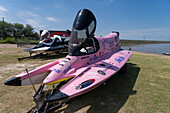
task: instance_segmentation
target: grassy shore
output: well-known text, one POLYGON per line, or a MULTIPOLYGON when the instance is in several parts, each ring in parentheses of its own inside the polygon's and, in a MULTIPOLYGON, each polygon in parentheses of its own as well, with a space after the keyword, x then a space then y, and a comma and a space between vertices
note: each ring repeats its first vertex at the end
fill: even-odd
MULTIPOLYGON (((153 44, 166 43, 170 43, 170 41, 155 41, 141 40, 119 40, 121 41, 121 45, 124 46, 134 45, 145 44, 153 44)), ((5 40, 0 40, 0 44, 17 44, 17 41, 14 40, 14 38, 8 38, 5 40)), ((32 41, 25 40, 25 42, 35 45, 39 43, 38 39, 37 41, 31 40, 32 41)), ((24 42, 22 40, 18 40, 18 42, 24 42)))
POLYGON ((155 44, 166 43, 170 43, 170 41, 155 41, 141 40, 120 40, 122 46, 136 45, 145 44, 155 44))
MULTIPOLYGON (((81 113, 85 112, 92 113, 98 112, 105 113, 111 113, 118 112, 122 113, 131 112, 141 112, 158 113, 162 112, 163 113, 168 113, 170 110, 170 88, 169 90, 170 84, 170 57, 161 55, 149 54, 138 52, 133 52, 132 56, 130 57, 130 61, 127 62, 128 67, 128 71, 125 75, 117 74, 110 79, 108 81, 106 84, 101 86, 86 94, 79 97, 64 107, 55 112, 74 113, 74 112, 81 113)), ((28 56, 29 54, 22 52, 20 48, 0 48, 0 93, 0 113, 22 113, 26 112, 34 106, 36 106, 32 99, 32 96, 34 93, 32 86, 11 87, 3 85, 5 81, 13 76, 22 72, 27 68, 30 69, 46 63, 54 61, 58 58, 64 57, 62 55, 58 57, 56 55, 47 58, 43 57, 34 59, 29 59, 18 62, 16 58, 23 56, 28 56)), ((35 86, 38 87, 38 85, 35 86)))

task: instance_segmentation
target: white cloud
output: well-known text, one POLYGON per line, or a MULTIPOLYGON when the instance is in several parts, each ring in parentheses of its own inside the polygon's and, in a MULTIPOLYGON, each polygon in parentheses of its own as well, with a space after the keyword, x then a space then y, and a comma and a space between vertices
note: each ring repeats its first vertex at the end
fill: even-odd
POLYGON ((52 21, 59 22, 59 19, 52 17, 46 17, 47 20, 52 21))
POLYGON ((117 8, 121 8, 123 6, 121 2, 120 2, 114 5, 116 6, 113 7, 117 8))
POLYGON ((38 20, 34 19, 28 19, 27 18, 26 23, 32 25, 33 27, 40 28, 40 29, 44 28, 44 25, 41 25, 38 20))
POLYGON ((116 0, 104 0, 104 2, 109 2, 110 3, 116 0))
POLYGON ((66 9, 65 5, 64 5, 60 3, 56 4, 53 6, 58 9, 66 9))
POLYGON ((30 15, 28 16, 36 17, 39 15, 34 13, 33 13, 30 11, 26 11, 26 14, 30 15))
POLYGON ((108 0, 109 2, 113 2, 115 0, 108 0))
POLYGON ((39 15, 27 10, 28 11, 19 11, 17 12, 17 16, 23 18, 27 18, 31 16, 31 17, 35 18, 39 16, 39 15))
POLYGON ((8 12, 8 10, 2 6, 0 6, 0 17, 6 17, 5 14, 5 12, 8 12))
POLYGON ((55 8, 61 8, 61 6, 59 5, 55 5, 55 8))
POLYGON ((7 12, 8 10, 2 6, 0 6, 0 11, 3 12, 7 12))
POLYGON ((40 8, 36 7, 32 8, 35 10, 40 10, 40 8))
POLYGON ((19 11, 17 12, 17 16, 23 20, 24 20, 24 24, 29 24, 33 26, 36 30, 41 29, 43 29, 45 26, 41 24, 40 23, 40 16, 39 15, 28 10, 24 11, 19 11))

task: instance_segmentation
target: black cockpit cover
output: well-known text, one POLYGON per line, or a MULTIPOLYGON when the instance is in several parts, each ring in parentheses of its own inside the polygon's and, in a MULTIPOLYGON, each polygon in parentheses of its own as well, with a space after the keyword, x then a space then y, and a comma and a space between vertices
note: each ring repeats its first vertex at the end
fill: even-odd
POLYGON ((88 43, 89 38, 93 37, 94 35, 94 34, 96 27, 96 19, 92 12, 90 10, 86 9, 81 9, 76 16, 75 20, 74 21, 72 29, 69 43, 69 47, 68 49, 69 55, 74 56, 76 56, 81 55, 80 50, 84 44, 88 43))

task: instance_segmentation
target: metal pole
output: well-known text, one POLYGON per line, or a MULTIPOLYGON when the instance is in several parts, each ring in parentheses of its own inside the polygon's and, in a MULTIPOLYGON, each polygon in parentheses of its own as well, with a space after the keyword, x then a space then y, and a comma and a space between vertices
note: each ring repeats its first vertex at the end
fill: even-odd
POLYGON ((36 90, 34 85, 30 77, 27 69, 26 70, 26 71, 31 83, 36 94, 36 90))

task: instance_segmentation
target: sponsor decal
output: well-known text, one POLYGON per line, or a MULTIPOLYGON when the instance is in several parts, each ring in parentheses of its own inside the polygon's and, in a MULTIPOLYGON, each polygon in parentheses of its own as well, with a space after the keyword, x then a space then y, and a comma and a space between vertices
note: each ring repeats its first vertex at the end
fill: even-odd
POLYGON ((125 58, 121 56, 119 56, 115 58, 115 62, 116 61, 119 63, 121 63, 125 58))
POLYGON ((94 55, 94 60, 98 58, 98 56, 96 55, 94 55))
POLYGON ((126 53, 120 52, 122 53, 118 53, 125 56, 126 58, 127 54, 128 53, 126 53))
MULTIPOLYGON (((110 69, 114 70, 114 65, 113 67, 114 63, 110 62, 109 61, 109 65, 108 63, 107 65, 102 63, 99 65, 105 67, 102 71, 105 72, 110 69)), ((99 69, 99 73, 101 74, 102 72, 101 73, 99 69)))
POLYGON ((114 41, 113 37, 109 38, 104 39, 104 43, 106 43, 110 46, 108 47, 113 47, 114 45, 114 41))
POLYGON ((64 66, 68 61, 69 63, 70 58, 66 58, 61 62, 58 64, 64 66))
POLYGON ((95 72, 90 72, 87 74, 92 75, 97 75, 97 73, 95 72))
POLYGON ((99 56, 95 55, 93 57, 88 60, 91 61, 97 59, 98 57, 99 56))
POLYGON ((98 70, 98 73, 102 75, 106 75, 106 73, 104 71, 100 70, 98 70))
POLYGON ((64 74, 66 74, 71 68, 71 66, 69 66, 65 71, 64 69, 64 74))
POLYGON ((72 65, 77 61, 77 58, 72 59, 69 63, 68 61, 68 64, 65 65, 62 69, 62 71, 66 70, 68 68, 72 65))
POLYGON ((50 78, 48 77, 45 79, 48 80, 50 78))
POLYGON ((76 90, 79 90, 84 88, 90 85, 95 82, 95 79, 90 79, 88 80, 87 80, 83 82, 77 86, 76 85, 76 90))
POLYGON ((111 65, 109 66, 103 70, 105 72, 109 69, 113 68, 112 67, 111 65))
POLYGON ((60 73, 60 70, 56 69, 54 69, 52 70, 58 73, 60 73))
MULTIPOLYGON (((95 75, 90 75, 89 77, 91 78, 100 79, 100 77, 95 75)), ((97 73, 96 72, 96 74, 97 74, 97 73)))
POLYGON ((73 58, 75 59, 71 60, 71 65, 73 65, 77 60, 77 58, 73 58))
POLYGON ((124 53, 120 52, 119 54, 126 55, 124 53))
POLYGON ((85 59, 91 57, 89 56, 85 56, 87 57, 83 57, 80 59, 85 59))
POLYGON ((92 61, 93 58, 90 58, 89 61, 92 61))
POLYGON ((99 51, 99 57, 103 56, 102 55, 101 51, 100 53, 99 51))
POLYGON ((113 37, 109 38, 104 39, 104 42, 107 43, 113 43, 113 37))

